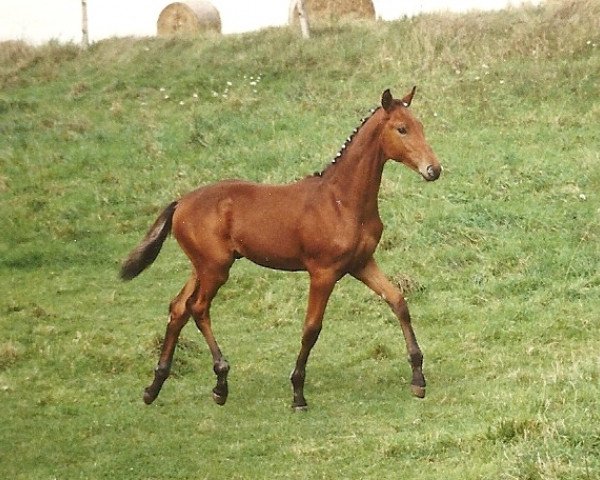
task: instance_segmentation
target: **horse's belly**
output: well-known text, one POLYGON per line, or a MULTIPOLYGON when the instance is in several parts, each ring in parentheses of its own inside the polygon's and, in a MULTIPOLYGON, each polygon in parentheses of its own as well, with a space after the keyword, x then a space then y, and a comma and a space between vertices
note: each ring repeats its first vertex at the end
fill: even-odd
POLYGON ((295 271, 305 269, 302 259, 301 251, 296 232, 280 224, 280 228, 266 228, 258 229, 250 233, 238 232, 232 236, 232 240, 236 253, 240 256, 246 258, 259 265, 275 269, 295 271))

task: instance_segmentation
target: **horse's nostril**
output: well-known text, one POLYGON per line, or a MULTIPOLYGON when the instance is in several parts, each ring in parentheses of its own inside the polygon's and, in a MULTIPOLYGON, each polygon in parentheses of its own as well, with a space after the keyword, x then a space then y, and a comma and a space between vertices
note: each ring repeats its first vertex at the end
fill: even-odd
POLYGON ((431 178, 435 176, 435 172, 433 166, 431 165, 429 165, 426 170, 429 177, 431 178))

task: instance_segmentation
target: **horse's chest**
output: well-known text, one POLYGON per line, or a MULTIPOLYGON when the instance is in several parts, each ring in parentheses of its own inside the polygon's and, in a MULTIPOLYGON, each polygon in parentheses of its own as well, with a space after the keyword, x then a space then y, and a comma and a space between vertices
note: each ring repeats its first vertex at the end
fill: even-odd
POLYGON ((381 238, 383 228, 381 221, 377 220, 361 225, 357 236, 356 255, 358 257, 370 257, 374 252, 381 238))
POLYGON ((381 223, 378 219, 373 221, 356 223, 349 228, 341 229, 334 238, 334 247, 337 251, 339 258, 343 259, 350 264, 360 263, 372 256, 380 240, 383 228, 381 223))

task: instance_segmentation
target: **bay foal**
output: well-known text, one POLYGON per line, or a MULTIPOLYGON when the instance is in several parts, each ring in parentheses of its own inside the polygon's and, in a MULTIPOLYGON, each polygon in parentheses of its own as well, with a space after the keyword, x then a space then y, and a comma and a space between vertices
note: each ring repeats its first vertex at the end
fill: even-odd
POLYGON ((416 88, 400 100, 393 98, 389 90, 383 92, 381 103, 345 143, 331 164, 322 172, 287 185, 268 185, 235 180, 225 181, 202 187, 173 202, 163 211, 138 247, 133 250, 122 265, 121 277, 126 280, 134 278, 155 260, 170 231, 192 263, 192 275, 170 305, 168 326, 152 384, 146 388, 143 399, 148 405, 155 400, 169 374, 176 344, 182 328, 191 315, 204 337, 212 355, 217 382, 213 392, 214 401, 222 406, 226 401, 228 393, 227 376, 230 368, 220 349, 211 329, 210 306, 220 287, 227 281, 230 268, 236 259, 245 258, 265 267, 290 271, 307 271, 310 278, 309 296, 300 349, 291 377, 294 409, 304 409, 307 405, 303 392, 306 364, 311 350, 318 338, 327 302, 337 281, 348 273, 365 284, 388 303, 399 320, 412 368, 411 388, 414 395, 424 398, 426 385, 422 369, 423 357, 412 327, 407 305, 400 291, 380 270, 373 257, 384 228, 378 210, 378 194, 384 166, 388 158, 403 163, 430 181, 437 180, 442 170, 434 153, 425 140, 422 126, 409 109, 416 88))

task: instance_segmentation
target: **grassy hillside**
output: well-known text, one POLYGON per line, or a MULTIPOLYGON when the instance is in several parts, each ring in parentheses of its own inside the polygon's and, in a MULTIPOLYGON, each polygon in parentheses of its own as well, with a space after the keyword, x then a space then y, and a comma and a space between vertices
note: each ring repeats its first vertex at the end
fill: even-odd
POLYGON ((242 35, 183 40, 117 39, 100 42, 83 52, 74 46, 50 44, 35 48, 15 42, 0 44, 0 401, 0 464, 6 478, 247 479, 259 478, 594 479, 600 476, 600 40, 600 2, 588 0, 577 2, 548 1, 540 8, 470 15, 427 15, 395 22, 317 26, 310 42, 283 28, 242 35), (143 405, 140 392, 150 382, 164 330, 168 303, 186 279, 189 264, 173 241, 168 241, 154 267, 130 284, 117 281, 118 266, 166 203, 200 184, 233 177, 284 183, 322 169, 388 86, 399 97, 414 84, 420 86, 412 105, 445 169, 440 181, 428 185, 400 164, 387 165, 379 205, 386 228, 377 256, 382 268, 406 289, 415 329, 425 355, 428 397, 420 401, 409 396, 410 375, 400 330, 388 308, 355 281, 343 279, 332 296, 322 334, 308 365, 306 394, 311 407, 307 414, 292 414, 288 376, 298 351, 307 290, 307 275, 273 272, 239 261, 212 308, 215 333, 232 366, 229 404, 218 408, 209 397, 214 381, 208 348, 191 323, 184 329, 172 375, 152 407, 143 405))

